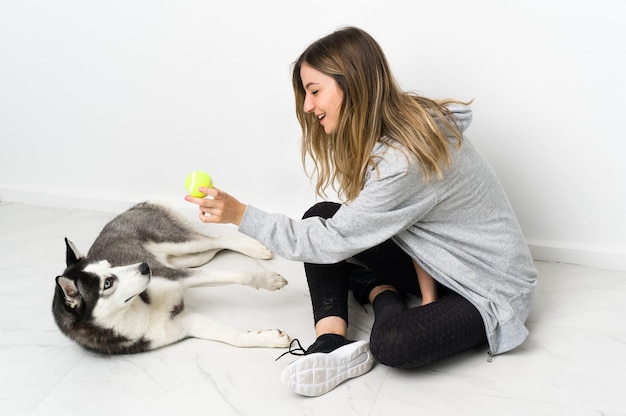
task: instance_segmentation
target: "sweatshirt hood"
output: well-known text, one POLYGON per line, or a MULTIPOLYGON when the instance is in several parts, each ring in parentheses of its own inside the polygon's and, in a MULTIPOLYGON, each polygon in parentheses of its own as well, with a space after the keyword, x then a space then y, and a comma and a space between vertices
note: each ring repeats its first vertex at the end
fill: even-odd
POLYGON ((454 118, 461 131, 464 132, 468 128, 471 123, 472 119, 472 110, 469 106, 462 104, 451 104, 446 106, 451 111, 454 118))

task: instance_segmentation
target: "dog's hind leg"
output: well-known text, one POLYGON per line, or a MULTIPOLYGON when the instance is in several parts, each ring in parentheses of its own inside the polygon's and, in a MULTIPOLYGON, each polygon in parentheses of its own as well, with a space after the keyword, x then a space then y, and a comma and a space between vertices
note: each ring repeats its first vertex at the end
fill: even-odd
POLYGON ((194 234, 192 240, 181 242, 154 242, 150 241, 144 244, 144 248, 157 258, 161 263, 175 269, 190 268, 198 267, 207 263, 220 251, 226 249, 236 251, 251 257, 261 259, 268 259, 272 257, 271 251, 257 241, 251 238, 243 236, 227 236, 211 237, 200 234, 194 234))
POLYGON ((272 251, 258 241, 250 237, 240 234, 241 235, 225 236, 219 236, 209 237, 212 241, 213 244, 224 249, 232 250, 253 258, 260 259, 268 259, 272 258, 272 251))
POLYGON ((203 315, 192 313, 188 313, 179 317, 188 329, 189 336, 191 337, 222 342, 238 347, 256 347, 279 348, 287 347, 291 341, 288 335, 279 329, 269 329, 250 331, 241 331, 215 321, 203 315))
POLYGON ((233 284, 245 285, 257 289, 263 289, 271 291, 279 290, 288 284, 287 280, 277 273, 269 271, 251 271, 229 270, 217 270, 205 268, 190 270, 190 275, 181 281, 187 287, 204 287, 219 286, 233 284))

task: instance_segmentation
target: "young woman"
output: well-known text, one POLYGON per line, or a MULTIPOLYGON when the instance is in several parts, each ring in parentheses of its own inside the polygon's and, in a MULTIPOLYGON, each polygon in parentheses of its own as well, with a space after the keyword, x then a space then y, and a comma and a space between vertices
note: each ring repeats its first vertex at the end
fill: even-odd
POLYGON ((316 204, 298 221, 247 205, 219 189, 204 189, 210 198, 185 198, 198 205, 203 223, 231 223, 239 226, 239 231, 261 241, 281 257, 304 262, 313 307, 316 341, 282 372, 282 380, 296 393, 311 396, 324 394, 343 381, 367 373, 375 361, 392 367, 417 368, 488 343, 489 355, 503 353, 520 345, 529 334, 524 324, 530 312, 537 274, 515 215, 494 172, 463 134, 471 121, 471 109, 465 104, 454 100, 437 101, 402 91, 393 77, 382 49, 368 33, 349 26, 312 43, 297 60, 293 69, 293 85, 296 101, 296 113, 302 129, 302 158, 312 157, 319 196, 332 185, 345 200, 342 204, 327 202, 316 204), (360 303, 372 302, 375 318, 369 342, 346 340, 349 289, 360 303), (403 295, 411 293, 423 297, 422 305, 411 308, 404 305, 403 295))

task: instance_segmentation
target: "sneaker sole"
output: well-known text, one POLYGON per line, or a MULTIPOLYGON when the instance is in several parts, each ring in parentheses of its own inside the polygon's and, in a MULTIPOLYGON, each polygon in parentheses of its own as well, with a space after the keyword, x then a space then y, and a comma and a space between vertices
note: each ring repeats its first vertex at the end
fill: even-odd
POLYGON ((374 361, 369 349, 369 341, 356 341, 345 345, 329 353, 314 353, 303 357, 291 363, 281 373, 281 380, 295 393, 306 396, 319 396, 328 392, 344 381, 365 374, 372 368, 374 361))

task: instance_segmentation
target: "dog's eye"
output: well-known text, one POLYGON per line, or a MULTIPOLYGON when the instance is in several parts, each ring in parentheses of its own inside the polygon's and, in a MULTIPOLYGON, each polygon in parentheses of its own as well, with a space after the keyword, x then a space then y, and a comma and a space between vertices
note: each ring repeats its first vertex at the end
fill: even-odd
POLYGON ((105 290, 111 288, 113 284, 113 279, 109 278, 107 278, 104 282, 104 288, 105 290))

